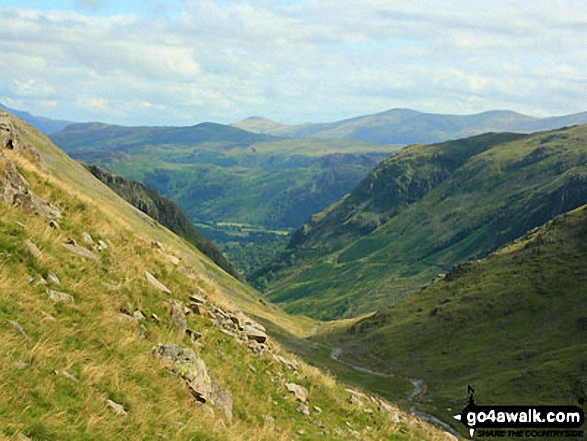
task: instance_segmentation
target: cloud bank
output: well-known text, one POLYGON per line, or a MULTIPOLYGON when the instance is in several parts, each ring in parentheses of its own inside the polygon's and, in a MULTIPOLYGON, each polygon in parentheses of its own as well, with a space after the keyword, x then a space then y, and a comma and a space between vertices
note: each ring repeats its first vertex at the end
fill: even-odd
POLYGON ((398 107, 441 113, 472 113, 492 109, 510 109, 539 116, 572 113, 586 110, 587 88, 587 10, 570 1, 445 1, 327 0, 299 2, 269 0, 181 1, 138 2, 142 9, 108 13, 109 2, 94 0, 76 1, 71 10, 61 8, 38 10, 16 6, 0 8, 0 103, 41 114, 76 120, 97 120, 127 124, 192 124, 203 121, 232 122, 255 114, 286 122, 327 121, 398 107))

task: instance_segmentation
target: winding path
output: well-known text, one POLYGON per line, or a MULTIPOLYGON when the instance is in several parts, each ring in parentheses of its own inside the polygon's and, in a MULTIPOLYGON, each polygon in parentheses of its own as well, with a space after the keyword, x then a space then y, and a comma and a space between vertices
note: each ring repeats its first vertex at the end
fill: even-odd
MULTIPOLYGON (((410 408, 410 412, 429 422, 439 425, 452 434, 459 437, 463 436, 455 430, 451 425, 441 420, 434 416, 421 411, 417 410, 414 402, 416 398, 422 395, 426 392, 426 384, 423 379, 407 378, 415 388, 407 400, 412 404, 410 408)), ((331 359, 337 362, 350 367, 357 371, 370 374, 379 377, 387 378, 394 377, 394 374, 378 372, 367 368, 349 363, 339 359, 342 352, 341 348, 333 348, 331 352, 331 359)))

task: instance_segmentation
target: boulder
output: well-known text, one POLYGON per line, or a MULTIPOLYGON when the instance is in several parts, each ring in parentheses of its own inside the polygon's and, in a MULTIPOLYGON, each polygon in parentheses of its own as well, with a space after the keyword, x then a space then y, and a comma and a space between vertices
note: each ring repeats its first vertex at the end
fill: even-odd
POLYGON ((152 353, 156 356, 166 361, 170 369, 178 376, 186 381, 193 396, 199 401, 203 403, 210 402, 221 410, 227 417, 230 421, 232 418, 232 397, 230 392, 218 385, 209 374, 204 361, 191 350, 175 344, 159 344, 153 348, 152 353))
POLYGON ((174 266, 178 266, 180 263, 180 259, 175 256, 167 254, 166 257, 174 266))
POLYGON ((57 302, 74 302, 74 299, 72 295, 65 293, 49 289, 47 289, 46 292, 52 301, 57 302))
POLYGON ((245 325, 244 330, 244 332, 246 336, 249 340, 254 340, 258 342, 259 343, 264 343, 267 339, 267 334, 264 332, 250 325, 245 325))
POLYGON ((81 236, 82 240, 82 242, 89 246, 94 246, 95 244, 94 240, 93 239, 89 233, 85 232, 83 232, 81 236))
POLYGON ((306 416, 309 416, 310 414, 310 412, 308 406, 304 405, 300 405, 296 410, 300 413, 306 416))
POLYGON ((145 270, 144 272, 146 280, 153 286, 157 289, 167 294, 172 294, 171 290, 170 290, 163 284, 156 279, 149 271, 145 270))
POLYGON ((294 393, 295 397, 304 404, 307 401, 308 397, 308 391, 305 387, 298 385, 294 383, 286 383, 286 387, 288 391, 294 393))
POLYGON ((96 260, 98 259, 97 255, 88 249, 83 247, 76 244, 75 240, 71 239, 67 239, 63 245, 66 248, 70 251, 78 255, 87 259, 96 260))

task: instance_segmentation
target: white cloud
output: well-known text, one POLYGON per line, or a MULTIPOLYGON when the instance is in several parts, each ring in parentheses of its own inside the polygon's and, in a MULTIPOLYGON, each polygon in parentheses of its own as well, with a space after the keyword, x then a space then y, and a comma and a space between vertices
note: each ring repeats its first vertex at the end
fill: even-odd
MULTIPOLYGON (((587 50, 578 43, 587 40, 587 13, 570 1, 523 1, 499 0, 489 3, 458 0, 395 2, 384 0, 311 0, 305 3, 283 4, 276 0, 224 1, 203 0, 196 2, 165 3, 165 8, 181 8, 176 15, 153 17, 135 14, 96 17, 68 11, 45 12, 2 8, 0 12, 0 63, 3 67, 0 95, 22 103, 33 112, 39 100, 56 100, 55 116, 79 119, 101 119, 130 124, 189 124, 207 119, 227 123, 256 113, 290 122, 309 120, 330 120, 398 107, 409 107, 426 111, 453 113, 505 108, 536 114, 558 114, 582 111, 587 100, 587 50)), ((85 0, 85 7, 101 8, 103 1, 85 0)))

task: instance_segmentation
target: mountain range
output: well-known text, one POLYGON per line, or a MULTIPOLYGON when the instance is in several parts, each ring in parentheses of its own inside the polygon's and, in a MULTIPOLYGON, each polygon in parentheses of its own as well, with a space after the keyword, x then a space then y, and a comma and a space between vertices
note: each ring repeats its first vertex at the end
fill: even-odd
POLYGON ((495 110, 471 115, 453 115, 425 113, 407 109, 392 109, 384 112, 327 123, 308 123, 293 125, 288 125, 257 117, 250 117, 233 125, 254 133, 299 138, 353 139, 362 141, 392 144, 434 143, 453 139, 464 138, 489 132, 506 132, 527 133, 550 130, 567 126, 587 123, 587 112, 555 117, 536 118, 510 111, 495 110))

